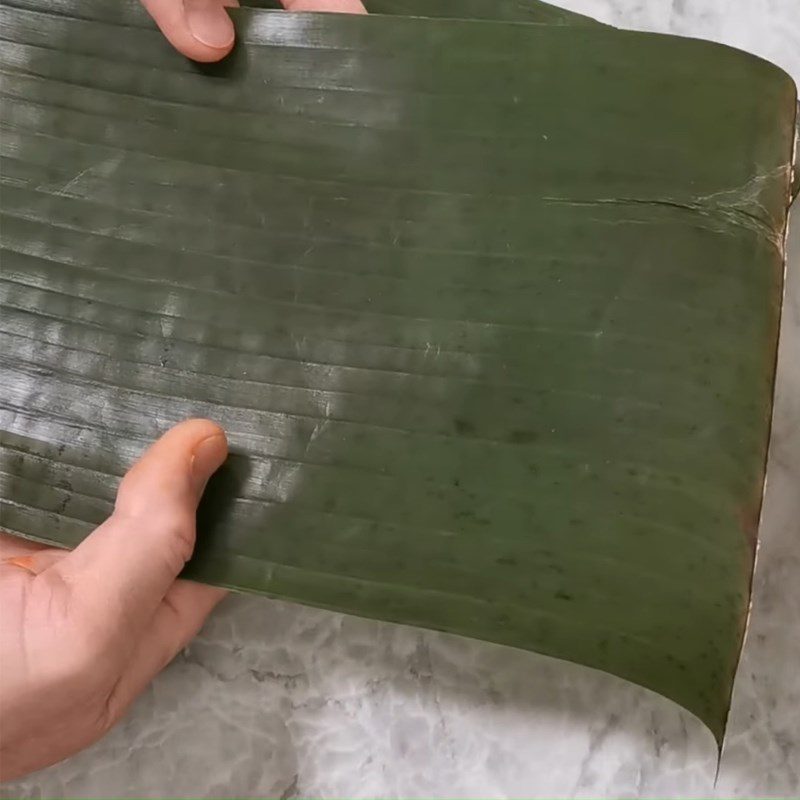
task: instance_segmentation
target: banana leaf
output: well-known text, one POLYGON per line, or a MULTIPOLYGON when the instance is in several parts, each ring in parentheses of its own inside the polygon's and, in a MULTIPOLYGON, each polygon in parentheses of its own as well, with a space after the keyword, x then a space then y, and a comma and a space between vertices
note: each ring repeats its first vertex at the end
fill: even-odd
MULTIPOLYGON (((436 0, 365 0, 364 5, 370 14, 377 14, 515 22, 560 25, 601 25, 597 20, 538 0, 436 0)), ((53 14, 126 26, 152 28, 152 22, 147 16, 142 14, 139 0, 118 0, 114 5, 96 0, 91 0, 85 4, 78 4, 71 0, 53 0, 47 10, 53 14)), ((282 8, 281 0, 240 0, 240 6, 254 9, 277 10, 282 8)), ((41 10, 42 6, 41 0, 14 0, 9 4, 18 9, 41 10)))
POLYGON ((2 267, 0 328, 2 526, 31 539, 73 547, 110 513, 118 479, 147 444, 179 419, 198 414, 216 419, 228 430, 233 453, 203 498, 197 549, 185 575, 202 581, 351 613, 448 631, 569 659, 625 677, 683 704, 722 739, 747 613, 770 420, 796 105, 795 86, 776 66, 721 45, 586 24, 533 24, 388 16, 295 15, 246 7, 233 12, 240 42, 232 57, 216 67, 197 67, 172 52, 136 5, 84 0, 4 2, 0 58, 2 267))

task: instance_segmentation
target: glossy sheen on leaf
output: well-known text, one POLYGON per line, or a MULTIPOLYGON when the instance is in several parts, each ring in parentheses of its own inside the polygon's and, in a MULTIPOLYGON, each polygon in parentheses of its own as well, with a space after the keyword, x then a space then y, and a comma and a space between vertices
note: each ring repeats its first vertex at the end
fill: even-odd
POLYGON ((203 500, 197 552, 186 573, 205 581, 368 616, 445 630, 578 661, 628 678, 682 703, 722 737, 747 608, 770 414, 795 105, 795 87, 780 69, 719 45, 590 25, 531 24, 378 16, 297 15, 252 9, 235 10, 240 45, 222 66, 197 68, 172 52, 136 4, 26 0, 2 5, 2 313, 1 317, 3 526, 28 537, 72 546, 110 513, 117 481, 143 447, 173 423, 194 414, 215 418, 228 429, 234 454, 203 500))

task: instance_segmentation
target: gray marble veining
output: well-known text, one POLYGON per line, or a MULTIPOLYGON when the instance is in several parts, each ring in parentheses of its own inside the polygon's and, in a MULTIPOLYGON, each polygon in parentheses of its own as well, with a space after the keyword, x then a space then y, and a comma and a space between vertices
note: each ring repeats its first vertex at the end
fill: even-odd
MULTIPOLYGON (((800 216, 794 227, 783 316, 776 405, 751 624, 737 678, 727 740, 715 787, 716 745, 698 721, 672 703, 615 678, 577 666, 500 647, 248 597, 229 597, 194 643, 146 692, 125 722, 101 743, 75 758, 4 788, 3 794, 14 797, 101 796, 451 797, 594 796, 790 796, 800 794, 800 361, 800 216)), ((735 45, 779 63, 800 82, 800 4, 795 0, 564 0, 563 4, 617 25, 705 37, 735 45)))

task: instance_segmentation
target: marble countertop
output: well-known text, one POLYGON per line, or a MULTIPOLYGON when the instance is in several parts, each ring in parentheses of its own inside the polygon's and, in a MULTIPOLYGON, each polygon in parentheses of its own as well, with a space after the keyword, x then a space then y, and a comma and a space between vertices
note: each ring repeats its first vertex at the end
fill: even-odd
MULTIPOLYGON (((193 796, 357 797, 800 796, 800 454, 800 210, 791 243, 781 339, 778 387, 751 623, 736 683, 728 733, 716 784, 716 748, 710 735, 693 716, 654 694, 604 674, 548 658, 435 633, 357 619, 253 597, 229 597, 214 615, 196 641, 157 679, 124 722, 103 741, 75 758, 2 789, 7 797, 120 796, 154 797, 193 796)), ((800 5, 794 0, 563 0, 563 5, 620 26, 711 38, 757 53, 785 67, 800 84, 800 5)))

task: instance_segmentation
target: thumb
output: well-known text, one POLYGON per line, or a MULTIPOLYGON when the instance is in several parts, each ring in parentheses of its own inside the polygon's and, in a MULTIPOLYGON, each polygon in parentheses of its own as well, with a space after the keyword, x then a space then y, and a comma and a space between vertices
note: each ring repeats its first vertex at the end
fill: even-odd
POLYGON ((228 54, 233 47, 235 34, 233 24, 224 7, 238 7, 238 0, 141 0, 143 5, 170 43, 180 52, 189 58, 199 62, 213 62, 218 61, 228 54))
POLYGON ((212 421, 196 419, 176 425, 150 447, 123 479, 119 488, 114 513, 72 552, 51 568, 73 587, 77 596, 95 609, 109 609, 109 618, 124 618, 128 623, 146 625, 194 549, 196 508, 208 480, 227 457, 227 442, 223 430, 212 421))

